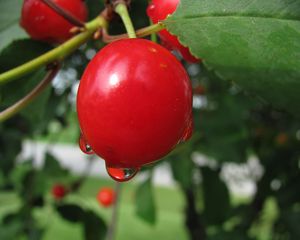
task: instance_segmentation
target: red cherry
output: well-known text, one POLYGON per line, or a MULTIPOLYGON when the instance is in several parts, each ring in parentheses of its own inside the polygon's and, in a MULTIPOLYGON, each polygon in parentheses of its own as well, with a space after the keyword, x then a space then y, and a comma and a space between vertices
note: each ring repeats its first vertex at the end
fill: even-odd
MULTIPOLYGON (((156 23, 165 19, 168 15, 173 13, 176 9, 178 4, 179 4, 179 0, 153 0, 151 4, 150 3, 147 9, 147 14, 151 19, 154 23, 156 23)), ((159 31, 159 35, 162 41, 162 44, 169 49, 174 50, 178 50, 182 56, 185 60, 191 63, 195 63, 199 62, 199 59, 193 56, 190 52, 188 48, 181 45, 176 36, 172 35, 166 30, 159 31)))
MULTIPOLYGON (((33 39, 40 40, 52 43, 61 43, 72 37, 70 30, 74 26, 70 23, 48 6, 40 0, 24 0, 22 9, 21 18, 20 24, 33 39)), ((84 22, 87 18, 87 9, 84 1, 80 0, 52 0, 52 1, 78 19, 84 22)))
POLYGON ((108 207, 112 205, 115 201, 115 193, 113 189, 108 187, 105 187, 100 190, 97 195, 97 199, 100 204, 105 207, 108 207))
POLYGON ((53 186, 52 189, 52 195, 56 200, 60 200, 60 199, 64 198, 68 191, 67 190, 64 185, 58 184, 57 184, 53 186))
MULTIPOLYGON (((127 180, 131 178, 127 173, 135 174, 136 170, 142 166, 157 160, 169 153, 186 135, 187 129, 191 127, 192 116, 192 91, 189 78, 185 70, 181 64, 169 51, 157 44, 144 39, 124 39, 112 43, 103 48, 92 60, 88 65, 84 73, 79 86, 77 101, 77 109, 80 127, 84 136, 94 152, 105 160, 108 170, 119 168, 126 171, 127 180)), ((110 173, 118 172, 114 170, 110 173)))

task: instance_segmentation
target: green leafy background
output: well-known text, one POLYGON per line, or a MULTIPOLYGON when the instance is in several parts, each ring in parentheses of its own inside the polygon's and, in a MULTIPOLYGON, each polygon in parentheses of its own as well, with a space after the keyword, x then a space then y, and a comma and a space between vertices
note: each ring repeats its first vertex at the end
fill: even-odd
POLYGON ((262 1, 254 0, 245 1, 235 0, 182 0, 175 14, 168 18, 165 23, 169 31, 178 36, 182 43, 190 47, 192 53, 203 59, 205 65, 223 79, 234 81, 246 89, 280 109, 286 109, 300 117, 300 2, 292 0, 266 0, 262 1))

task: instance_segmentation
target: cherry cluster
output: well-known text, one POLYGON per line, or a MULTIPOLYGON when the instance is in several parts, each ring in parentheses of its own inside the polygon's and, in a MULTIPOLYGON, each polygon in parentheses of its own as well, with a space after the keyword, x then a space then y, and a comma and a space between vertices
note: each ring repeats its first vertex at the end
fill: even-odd
MULTIPOLYGON (((90 154, 94 153, 101 157, 105 160, 108 174, 117 181, 126 181, 132 178, 142 166, 156 161, 165 156, 180 143, 185 141, 191 137, 193 128, 192 111, 192 90, 189 77, 183 66, 169 50, 178 50, 183 58, 190 62, 196 62, 200 60, 191 55, 188 48, 181 45, 176 36, 172 35, 166 30, 161 30, 159 34, 163 46, 145 39, 128 38, 115 41, 107 45, 99 51, 87 66, 81 79, 77 99, 77 111, 81 131, 80 148, 86 153, 90 154)), ((36 0, 25 0, 23 6, 21 24, 32 38, 58 44, 72 37, 71 29, 73 25, 42 1, 36 0)), ((147 14, 155 24, 174 12, 180 0, 154 0, 147 9, 147 14)), ((85 21, 87 17, 87 9, 85 3, 81 0, 51 0, 58 6, 75 18, 81 21, 85 21)))

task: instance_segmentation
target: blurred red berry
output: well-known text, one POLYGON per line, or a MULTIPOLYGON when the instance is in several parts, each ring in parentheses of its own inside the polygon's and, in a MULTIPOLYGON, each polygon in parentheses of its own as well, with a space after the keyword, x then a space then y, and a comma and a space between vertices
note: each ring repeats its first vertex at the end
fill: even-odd
POLYGON ((115 201, 115 193, 113 189, 108 187, 105 187, 100 190, 97 195, 97 199, 100 204, 105 207, 108 207, 112 205, 115 201))
POLYGON ((52 195, 55 199, 59 200, 63 198, 64 198, 68 191, 67 190, 65 186, 60 184, 57 184, 53 186, 52 189, 52 195))
POLYGON ((279 133, 276 137, 275 141, 278 146, 282 146, 286 145, 286 144, 288 141, 288 135, 285 133, 279 133))

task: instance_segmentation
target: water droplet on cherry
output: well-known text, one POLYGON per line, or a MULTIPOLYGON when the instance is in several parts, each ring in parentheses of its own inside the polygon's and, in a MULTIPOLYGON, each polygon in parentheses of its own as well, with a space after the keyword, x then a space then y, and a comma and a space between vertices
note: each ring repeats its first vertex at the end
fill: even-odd
POLYGON ((86 154, 94 154, 94 153, 90 145, 87 143, 82 134, 81 133, 79 140, 79 146, 82 152, 86 154))
POLYGON ((129 180, 131 179, 138 173, 139 169, 140 168, 122 168, 110 167, 106 166, 107 173, 108 173, 110 177, 116 181, 120 182, 124 182, 129 180))

